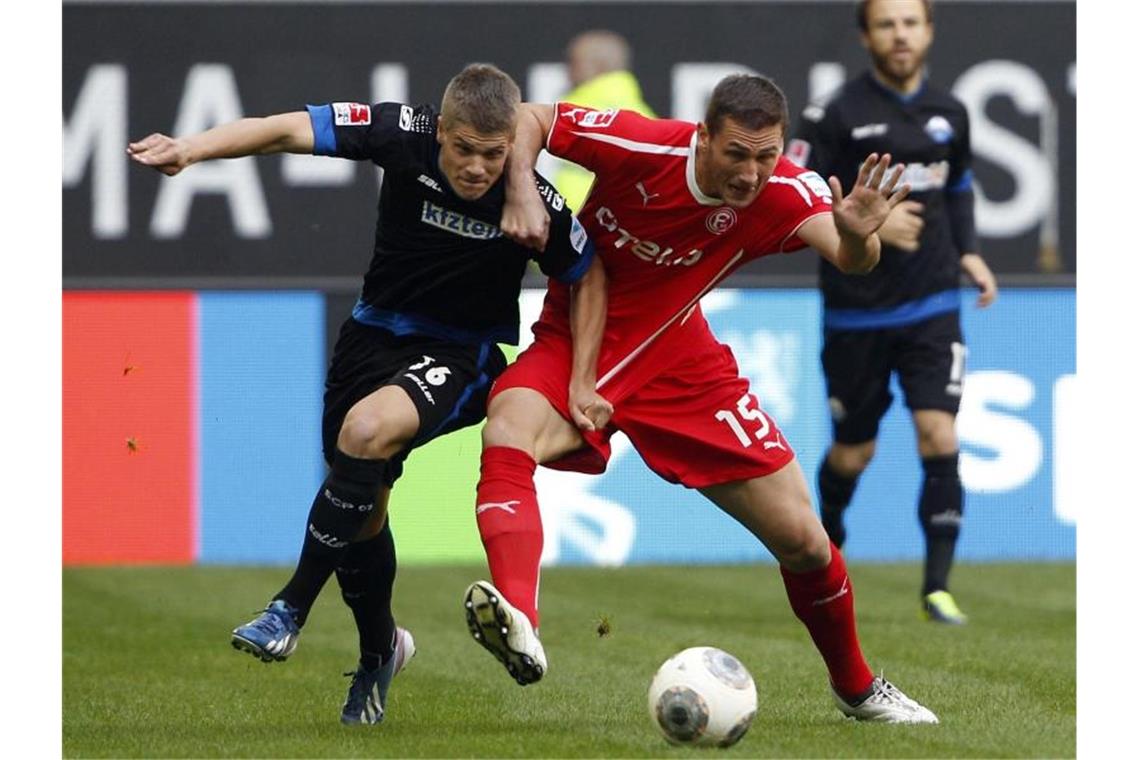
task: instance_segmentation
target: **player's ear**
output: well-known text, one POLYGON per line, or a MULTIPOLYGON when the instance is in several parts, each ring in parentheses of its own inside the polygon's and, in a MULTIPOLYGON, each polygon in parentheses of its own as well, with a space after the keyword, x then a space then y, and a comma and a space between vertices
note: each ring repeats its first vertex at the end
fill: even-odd
POLYGON ((436 141, 439 145, 443 146, 445 142, 445 128, 442 122, 441 116, 437 115, 436 141))
POLYGON ((710 132, 705 124, 702 122, 698 124, 698 145, 703 151, 708 149, 711 138, 710 132))

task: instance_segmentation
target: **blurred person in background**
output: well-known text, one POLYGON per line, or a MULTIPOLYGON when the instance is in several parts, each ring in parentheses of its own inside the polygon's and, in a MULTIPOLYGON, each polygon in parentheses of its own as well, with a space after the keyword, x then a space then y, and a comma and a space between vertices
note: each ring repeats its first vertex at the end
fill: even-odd
POLYGON ((319 155, 374 162, 385 170, 379 200, 374 251, 358 302, 342 326, 327 375, 322 426, 323 452, 330 469, 308 512, 300 556, 292 577, 254 620, 233 630, 231 644, 267 662, 286 660, 295 650, 301 629, 322 587, 334 571, 359 633, 360 659, 340 715, 345 724, 376 724, 383 720, 390 682, 416 650, 412 635, 394 623, 391 605, 397 558, 387 513, 389 496, 410 451, 440 436, 483 420, 489 386, 507 365, 497 342, 518 344, 520 281, 529 259, 572 290, 575 345, 588 346, 575 356, 575 381, 567 396, 579 425, 593 429, 588 413, 604 424, 606 405, 596 403, 593 372, 605 299, 604 273, 584 230, 549 183, 537 174, 531 178, 552 220, 549 241, 536 251, 504 238, 498 227, 504 201, 504 170, 517 123, 518 86, 495 66, 473 63, 449 81, 439 112, 429 105, 332 103, 263 118, 247 118, 183 138, 153 134, 127 147, 132 160, 171 176, 200 161, 282 152, 319 155))
MULTIPOLYGON (((566 50, 566 62, 572 88, 561 100, 600 110, 613 108, 631 110, 648 117, 656 115, 643 98, 639 83, 631 71, 632 59, 630 45, 624 37, 610 30, 589 30, 576 35, 568 44, 566 50)), ((581 209, 594 178, 593 173, 575 164, 560 161, 560 167, 554 178, 555 185, 574 212, 581 209)))
POLYGON ((977 307, 988 307, 998 295, 995 278, 980 254, 974 220, 969 119, 965 107, 949 93, 929 84, 924 66, 934 31, 930 0, 863 0, 857 6, 857 21, 872 67, 844 85, 825 107, 813 103, 804 110, 798 131, 786 150, 792 160, 825 176, 834 174, 846 185, 853 181, 867 152, 889 153, 907 168, 902 180, 911 185, 911 196, 892 210, 879 232, 883 245, 879 266, 867 276, 850 277, 822 258, 818 266, 824 307, 822 360, 832 419, 833 441, 817 472, 822 521, 833 542, 842 548, 846 537, 843 518, 861 476, 875 454, 879 423, 891 404, 890 377, 896 373, 912 416, 924 477, 917 512, 925 539, 925 562, 921 593, 921 614, 930 621, 961 625, 968 621, 950 593, 948 581, 963 514, 963 493, 959 472, 959 444, 954 427, 964 381, 966 350, 960 324, 959 276, 963 271, 978 289, 977 307))

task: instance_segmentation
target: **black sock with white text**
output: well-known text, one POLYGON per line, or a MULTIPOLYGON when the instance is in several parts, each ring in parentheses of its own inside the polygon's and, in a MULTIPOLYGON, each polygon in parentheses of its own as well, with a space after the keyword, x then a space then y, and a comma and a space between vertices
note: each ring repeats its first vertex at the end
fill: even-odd
POLYGON ((374 509, 387 460, 357 459, 337 449, 329 474, 320 487, 309 512, 303 544, 295 572, 287 584, 273 599, 281 599, 298 610, 297 625, 302 625, 323 586, 328 579, 374 509))
POLYGON ((926 552, 922 595, 948 589, 948 580, 963 514, 963 493, 958 468, 958 453, 949 456, 935 457, 921 460, 925 475, 919 502, 919 517, 926 542, 926 552))

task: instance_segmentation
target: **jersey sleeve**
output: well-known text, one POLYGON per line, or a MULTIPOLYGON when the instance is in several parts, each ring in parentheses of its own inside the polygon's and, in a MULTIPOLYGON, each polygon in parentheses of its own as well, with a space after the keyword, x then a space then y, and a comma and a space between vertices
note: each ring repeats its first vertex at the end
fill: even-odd
POLYGON ((971 138, 968 118, 963 110, 962 114, 954 132, 946 187, 948 193, 972 190, 972 152, 970 142, 971 138))
POLYGON ((589 267, 594 255, 594 247, 584 228, 573 215, 562 197, 549 182, 536 174, 536 183, 551 220, 547 245, 542 252, 534 256, 542 273, 568 285, 579 281, 589 267))
POLYGON ((842 150, 841 139, 842 131, 839 124, 839 113, 833 102, 828 108, 813 103, 806 107, 802 113, 795 136, 789 141, 785 154, 790 160, 802 167, 813 170, 825 177, 836 173, 834 163, 837 156, 841 155, 842 150))
POLYGON ((552 155, 571 161, 599 174, 620 168, 625 161, 639 153, 688 155, 688 144, 681 146, 670 144, 677 141, 664 133, 669 122, 648 118, 634 111, 613 108, 597 110, 565 102, 555 104, 555 116, 545 147, 552 155))
POLYGON ((963 108, 959 126, 955 131, 946 186, 946 206, 952 238, 959 254, 978 252, 979 246, 974 215, 975 194, 973 188, 972 156, 970 132, 968 116, 963 108))
POLYGON ((829 185, 816 171, 796 166, 791 160, 784 159, 777 165, 777 170, 769 179, 769 183, 775 183, 771 215, 779 252, 788 253, 804 248, 807 244, 796 234, 804 223, 816 216, 830 214, 833 200, 829 185))
MULTIPOLYGON (((370 105, 359 103, 336 102, 327 104, 307 106, 314 133, 314 154, 358 160, 369 160, 385 168, 406 150, 407 143, 412 136, 424 131, 424 114, 417 114, 413 107, 397 103, 381 103, 370 105)), ((430 126, 433 133, 435 125, 433 121, 430 126)))

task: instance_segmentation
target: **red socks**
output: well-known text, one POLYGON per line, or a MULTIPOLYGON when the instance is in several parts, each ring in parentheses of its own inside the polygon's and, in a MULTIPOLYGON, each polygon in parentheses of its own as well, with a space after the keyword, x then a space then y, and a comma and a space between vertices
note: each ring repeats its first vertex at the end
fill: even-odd
POLYGON ((781 566, 781 571, 790 603, 797 617, 803 622, 825 662, 834 688, 844 697, 854 697, 865 693, 873 681, 873 675, 862 654, 856 632, 853 593, 845 562, 839 549, 831 543, 831 562, 827 567, 803 573, 794 573, 781 566))
MULTIPOLYGON (((511 604, 528 616, 533 626, 538 627, 537 597, 543 540, 542 525, 534 483, 535 461, 527 452, 498 445, 482 451, 481 476, 477 489, 476 518, 486 553, 493 583, 511 604)), ((832 544, 828 567, 804 573, 793 573, 781 567, 787 594, 794 612, 807 628, 828 669, 832 683, 841 696, 854 697, 867 691, 874 677, 861 652, 855 626, 853 594, 845 563, 839 549, 832 544)))
POLYGON ((525 613, 536 630, 539 622, 537 603, 540 562, 543 544, 543 531, 534 482, 536 461, 526 452, 509 447, 497 446, 484 449, 481 459, 481 477, 477 487, 476 519, 486 554, 493 584, 514 607, 525 613))

